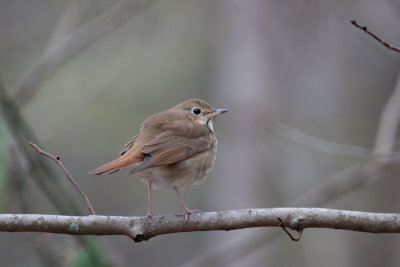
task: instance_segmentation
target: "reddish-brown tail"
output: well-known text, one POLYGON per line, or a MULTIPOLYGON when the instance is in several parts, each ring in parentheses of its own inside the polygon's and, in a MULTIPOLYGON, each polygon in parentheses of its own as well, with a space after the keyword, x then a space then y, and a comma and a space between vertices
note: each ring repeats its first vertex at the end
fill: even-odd
POLYGON ((122 156, 118 158, 99 167, 89 172, 89 174, 93 174, 100 175, 105 173, 109 173, 117 171, 121 168, 125 167, 141 160, 137 159, 135 159, 131 157, 126 156, 122 156))

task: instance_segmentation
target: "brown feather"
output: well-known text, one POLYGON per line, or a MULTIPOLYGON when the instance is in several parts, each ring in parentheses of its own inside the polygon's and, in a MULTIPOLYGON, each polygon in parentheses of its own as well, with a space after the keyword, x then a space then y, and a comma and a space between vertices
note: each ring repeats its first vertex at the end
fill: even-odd
POLYGON ((189 138, 178 136, 171 136, 165 137, 156 138, 152 140, 144 146, 142 148, 142 153, 146 154, 145 158, 140 164, 130 171, 130 173, 135 173, 142 170, 153 167, 163 165, 169 165, 193 156, 204 151, 208 150, 210 144, 207 140, 206 136, 199 138, 189 138))
POLYGON ((138 134, 136 135, 126 144, 125 145, 122 150, 121 150, 119 154, 122 156, 123 155, 133 146, 135 142, 138 135, 138 134))
POLYGON ((131 157, 125 156, 120 156, 120 157, 97 168, 89 172, 89 174, 94 174, 98 175, 106 173, 111 173, 115 172, 124 167, 126 167, 134 163, 143 160, 141 159, 136 159, 131 157))
POLYGON ((204 126, 194 122, 181 113, 174 110, 157 113, 147 118, 143 123, 139 134, 134 145, 131 150, 138 150, 142 153, 144 157, 143 161, 134 167, 129 173, 134 173, 156 166, 172 164, 190 157, 207 150, 210 144, 211 132, 204 126))

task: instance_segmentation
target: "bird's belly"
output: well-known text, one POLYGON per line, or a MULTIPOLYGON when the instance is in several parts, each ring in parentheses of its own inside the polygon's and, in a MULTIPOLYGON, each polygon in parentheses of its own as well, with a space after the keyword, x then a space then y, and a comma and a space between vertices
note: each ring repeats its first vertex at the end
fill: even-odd
POLYGON ((142 182, 146 183, 151 179, 152 185, 155 189, 170 189, 174 187, 185 189, 195 186, 201 183, 205 180, 207 175, 213 166, 216 154, 216 149, 211 149, 194 156, 170 165, 165 165, 149 168, 136 174, 141 178, 142 182))

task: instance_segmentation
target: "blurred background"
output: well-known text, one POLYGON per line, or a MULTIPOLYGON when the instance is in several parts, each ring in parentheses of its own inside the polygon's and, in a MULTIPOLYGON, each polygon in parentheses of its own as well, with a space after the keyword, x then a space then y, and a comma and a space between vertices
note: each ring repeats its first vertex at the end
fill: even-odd
MULTIPOLYGON (((38 154, 25 144, 27 140, 38 142, 46 151, 59 156, 88 196, 99 215, 141 216, 147 214, 147 186, 126 171, 104 176, 90 176, 88 171, 116 157, 123 145, 139 130, 140 124, 147 116, 169 108, 188 98, 200 97, 217 108, 228 108, 230 112, 218 117, 215 128, 219 147, 214 169, 202 185, 182 194, 189 208, 205 211, 293 206, 322 207, 377 212, 399 212, 399 168, 390 158, 399 147, 396 141, 400 101, 397 82, 400 68, 400 54, 389 50, 349 22, 354 19, 387 41, 400 46, 400 2, 393 0, 332 1, 328 0, 216 0, 120 1, 104 0, 1 0, 0 5, 0 207, 2 213, 89 214, 83 201, 54 163, 38 154)), ((300 242, 293 242, 279 227, 225 231, 173 234, 154 238, 147 242, 137 243, 123 236, 85 237, 27 233, 0 233, 0 266, 152 266, 400 266, 400 240, 395 234, 374 234, 322 229, 306 229, 300 242)), ((153 210, 155 214, 182 213, 182 207, 173 191, 153 191, 153 210)))

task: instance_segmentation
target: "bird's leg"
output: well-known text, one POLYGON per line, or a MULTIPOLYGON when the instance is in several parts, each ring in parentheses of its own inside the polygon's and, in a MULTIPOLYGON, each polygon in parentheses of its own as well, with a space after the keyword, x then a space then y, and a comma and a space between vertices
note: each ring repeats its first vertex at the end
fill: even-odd
POLYGON ((148 180, 148 196, 149 206, 149 210, 147 214, 147 217, 150 218, 153 216, 153 215, 151 207, 151 191, 152 181, 150 180, 148 180))
POLYGON ((174 189, 176 192, 184 208, 185 218, 184 217, 184 222, 187 222, 188 218, 188 215, 194 213, 201 212, 198 210, 190 210, 186 205, 179 191, 175 186, 174 189))

